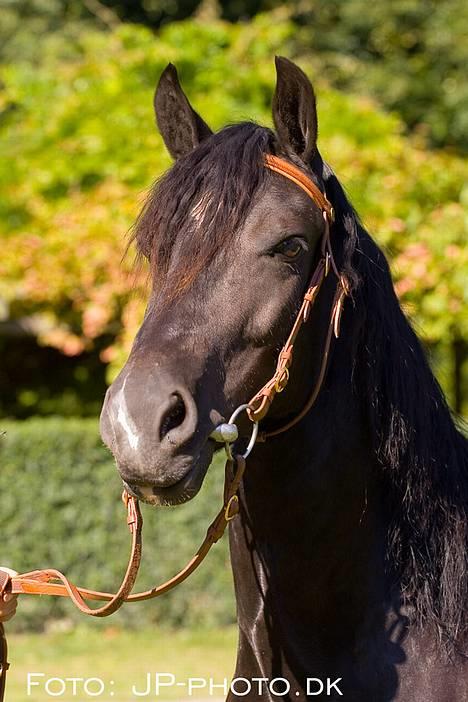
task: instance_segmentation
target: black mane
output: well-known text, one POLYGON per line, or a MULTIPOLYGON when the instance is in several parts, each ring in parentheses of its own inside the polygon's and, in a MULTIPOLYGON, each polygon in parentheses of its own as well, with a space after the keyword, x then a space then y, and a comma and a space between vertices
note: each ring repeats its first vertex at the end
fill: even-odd
POLYGON ((394 290, 388 264, 382 252, 364 229, 334 174, 325 165, 324 176, 328 196, 334 206, 344 246, 342 264, 354 285, 353 294, 357 320, 359 377, 364 379, 364 397, 375 442, 375 456, 383 473, 390 526, 388 534, 388 565, 418 623, 432 622, 437 626, 441 639, 449 644, 461 644, 467 635, 468 567, 468 442, 457 429, 442 392, 430 368, 419 340, 402 312, 394 290))

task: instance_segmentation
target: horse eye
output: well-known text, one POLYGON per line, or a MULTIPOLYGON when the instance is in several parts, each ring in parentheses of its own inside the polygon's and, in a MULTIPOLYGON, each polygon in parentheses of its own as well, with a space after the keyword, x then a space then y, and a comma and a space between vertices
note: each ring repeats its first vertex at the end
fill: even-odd
POLYGON ((290 260, 297 258, 300 253, 305 249, 301 240, 297 238, 291 238, 283 241, 275 247, 275 253, 278 253, 290 260))

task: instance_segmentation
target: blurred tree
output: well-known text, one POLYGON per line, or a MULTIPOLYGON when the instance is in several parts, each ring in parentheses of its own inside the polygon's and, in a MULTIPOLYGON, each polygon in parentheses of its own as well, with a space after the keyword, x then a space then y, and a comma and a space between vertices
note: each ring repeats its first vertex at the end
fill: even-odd
POLYGON ((370 3, 366 0, 334 0, 307 2, 297 0, 294 4, 296 19, 301 27, 297 38, 298 44, 304 52, 317 54, 320 58, 320 64, 327 76, 338 88, 360 93, 367 93, 377 97, 386 108, 397 110, 408 126, 428 133, 433 144, 438 146, 451 145, 466 153, 468 149, 468 84, 466 80, 466 67, 468 63, 468 4, 463 0, 398 0, 370 3))
POLYGON ((0 61, 10 61, 37 60, 41 54, 41 40, 47 35, 51 38, 55 36, 60 37, 62 47, 66 48, 66 42, 75 40, 78 34, 86 24, 83 19, 82 3, 77 0, 65 1, 67 0, 0 0, 0 61))
MULTIPOLYGON (((215 129, 228 122, 251 117, 270 124, 270 104, 274 81, 273 54, 292 54, 297 30, 281 8, 272 14, 260 15, 248 24, 190 21, 166 25, 156 36, 142 27, 121 25, 111 32, 80 32, 73 49, 59 45, 55 38, 42 44, 43 58, 38 64, 25 63, 3 66, 0 96, 0 191, 0 235, 3 241, 0 262, 0 294, 4 319, 15 320, 27 317, 40 321, 40 341, 72 357, 96 349, 113 374, 119 366, 141 321, 145 281, 131 273, 131 256, 122 263, 124 235, 137 215, 145 188, 171 163, 153 124, 152 95, 156 79, 169 60, 178 65, 184 86, 202 115, 215 129), (103 349, 100 341, 107 335, 109 342, 103 349)), ((460 340, 468 336, 465 275, 468 253, 465 246, 468 165, 449 153, 428 151, 422 138, 405 138, 403 125, 397 116, 382 113, 370 99, 352 97, 333 91, 321 78, 315 83, 319 97, 321 150, 345 185, 369 229, 392 256, 399 295, 434 354, 440 379, 454 401, 462 393, 460 340)), ((320 76, 316 58, 302 57, 301 64, 311 77, 320 76)))
MULTIPOLYGON (((468 149, 468 84, 465 77, 468 54, 466 31, 468 24, 468 4, 463 0, 395 0, 391 2, 370 3, 366 0, 292 0, 284 4, 299 25, 295 42, 298 53, 315 54, 320 69, 336 87, 352 92, 367 93, 377 98, 387 108, 398 111, 410 129, 416 128, 429 134, 432 143, 437 146, 452 146, 466 153, 468 149)), ((120 21, 140 23, 155 28, 172 21, 187 18, 198 12, 204 3, 219 8, 220 16, 230 21, 246 20, 258 13, 281 5, 283 0, 0 0, 0 59, 38 58, 43 50, 36 37, 51 34, 69 50, 75 43, 81 28, 94 25, 113 28, 120 21)))

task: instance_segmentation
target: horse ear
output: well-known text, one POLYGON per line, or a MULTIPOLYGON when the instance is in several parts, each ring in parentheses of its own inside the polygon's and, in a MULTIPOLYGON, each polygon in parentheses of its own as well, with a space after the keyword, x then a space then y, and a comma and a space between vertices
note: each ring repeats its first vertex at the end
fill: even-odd
POLYGON ((191 106, 181 87, 175 66, 169 63, 163 72, 161 76, 154 95, 154 107, 157 124, 167 148, 173 158, 177 159, 187 154, 202 141, 213 133, 204 121, 191 106))
POLYGON ((317 140, 317 122, 316 101, 314 91, 309 80, 302 70, 291 61, 283 57, 276 56, 275 61, 277 76, 277 83, 273 100, 273 119, 276 131, 281 145, 285 150, 300 157, 305 163, 309 163, 315 153, 317 140))

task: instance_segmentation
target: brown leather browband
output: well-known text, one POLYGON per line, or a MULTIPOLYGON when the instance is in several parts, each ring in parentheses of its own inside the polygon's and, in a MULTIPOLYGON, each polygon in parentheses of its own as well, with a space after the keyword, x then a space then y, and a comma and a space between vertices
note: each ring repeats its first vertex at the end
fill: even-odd
MULTIPOLYGON (((208 528, 204 541, 194 556, 178 574, 164 583, 147 591, 131 594, 141 561, 142 538, 142 518, 137 499, 124 492, 123 498, 127 509, 127 520, 131 535, 131 549, 129 561, 121 586, 115 594, 91 590, 75 586, 64 574, 54 569, 37 570, 12 577, 0 570, 0 601, 5 593, 65 596, 70 598, 78 609, 85 614, 96 617, 103 617, 113 613, 126 601, 142 601, 162 595, 183 581, 200 565, 212 546, 221 538, 229 521, 235 517, 239 510, 238 490, 245 468, 245 459, 237 455, 231 460, 227 460, 225 468, 224 498, 222 508, 208 528), (84 600, 103 601, 107 603, 97 608, 90 608, 84 600)), ((256 394, 248 404, 248 415, 253 422, 261 421, 267 413, 276 394, 283 391, 289 379, 289 369, 292 363, 294 343, 302 326, 307 320, 321 286, 330 269, 334 271, 338 281, 334 297, 327 334, 318 375, 309 399, 299 414, 286 424, 272 431, 260 434, 261 441, 284 432, 299 422, 308 412, 318 397, 326 372, 332 336, 338 337, 340 321, 345 296, 350 293, 346 278, 338 272, 333 256, 330 241, 330 226, 334 218, 333 207, 311 178, 294 165, 276 156, 268 154, 264 158, 265 167, 287 178, 303 189, 322 211, 325 227, 321 245, 321 257, 313 272, 298 313, 289 336, 280 353, 275 372, 272 377, 256 394)), ((7 644, 3 626, 0 622, 0 702, 3 701, 7 668, 7 644)))
POLYGON ((312 179, 291 163, 274 155, 266 154, 264 157, 264 165, 269 169, 284 176, 293 182, 306 192, 306 193, 318 206, 322 212, 326 213, 329 222, 334 222, 334 211, 333 207, 326 197, 312 180, 312 179))

